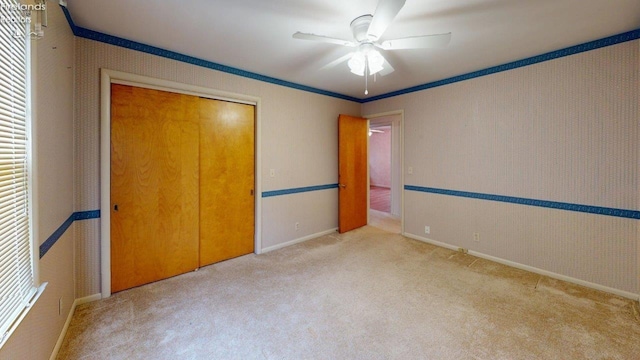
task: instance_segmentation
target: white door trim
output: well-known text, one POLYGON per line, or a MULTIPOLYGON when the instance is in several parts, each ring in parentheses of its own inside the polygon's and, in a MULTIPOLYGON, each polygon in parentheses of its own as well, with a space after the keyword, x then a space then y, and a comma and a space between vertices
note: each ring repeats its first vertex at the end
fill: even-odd
MULTIPOLYGON (((401 222, 401 233, 404 234, 404 192, 403 190, 405 181, 404 176, 404 111, 403 109, 379 113, 362 116, 370 121, 370 126, 377 125, 388 124, 397 126, 398 137, 392 135, 392 184, 391 182, 392 194, 395 189, 397 195, 394 197, 400 201, 399 207, 401 222), (396 122, 391 119, 383 119, 381 118, 399 117, 399 121, 396 122), (379 121, 375 120, 382 119, 379 121)), ((393 128, 392 133, 397 129, 393 128)), ((393 203, 391 211, 393 212, 393 203)))
POLYGON ((111 208, 110 175, 111 112, 111 84, 115 83, 204 97, 214 99, 254 105, 255 109, 255 205, 255 253, 259 255, 262 251, 261 239, 262 235, 261 196, 261 118, 261 98, 233 93, 160 79, 101 68, 101 72, 100 155, 100 178, 101 198, 100 202, 101 260, 101 294, 103 299, 111 296, 111 260, 110 215, 111 208))

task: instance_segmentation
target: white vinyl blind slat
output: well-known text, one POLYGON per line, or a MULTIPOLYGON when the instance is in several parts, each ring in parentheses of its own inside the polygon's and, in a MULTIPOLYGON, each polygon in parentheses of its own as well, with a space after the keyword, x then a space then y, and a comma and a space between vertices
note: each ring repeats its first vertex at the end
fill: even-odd
MULTIPOLYGON (((0 87, 3 91, 4 92, 8 92, 9 89, 15 96, 11 99, 12 103, 13 104, 17 103, 15 102, 24 103, 25 99, 26 89, 24 89, 19 86, 17 86, 10 88, 9 87, 0 85, 0 87)), ((0 84, 4 81, 11 81, 11 77, 5 77, 1 72, 0 75, 0 84)))
MULTIPOLYGON (((26 174, 22 171, 17 171, 15 174, 0 175, 0 192, 6 191, 13 188, 20 189, 23 185, 18 183, 26 181, 26 174)), ((0 199, 0 204, 3 204, 9 200, 7 199, 0 199)))
MULTIPOLYGON (((24 94, 26 90, 26 84, 11 84, 6 82, 13 79, 17 79, 25 76, 26 69, 13 68, 15 70, 0 70, 0 81, 2 81, 2 88, 7 89, 14 89, 16 92, 24 94), (15 71, 10 73, 9 71, 15 71)), ((6 62, 2 61, 2 57, 0 55, 0 67, 5 66, 9 67, 11 64, 7 64, 6 62)))
MULTIPOLYGON (((1 211, 12 207, 14 208, 27 205, 25 203, 27 199, 19 194, 14 194, 18 191, 20 191, 23 186, 16 184, 13 189, 3 190, 5 189, 0 189, 0 193, 2 193, 6 197, 0 201, 0 207, 1 211)), ((13 219, 8 217, 7 219, 0 219, 0 223, 13 219)))
MULTIPOLYGON (((0 108, 0 116, 2 116, 3 121, 8 122, 10 118, 11 119, 18 120, 25 117, 25 113, 22 112, 21 109, 8 109, 0 108)), ((21 124, 17 123, 19 124, 13 124, 16 126, 20 126, 21 124)), ((18 106, 21 104, 15 103, 14 104, 14 105, 18 106)))
MULTIPOLYGON (((26 208, 26 199, 16 199, 16 206, 7 205, 3 202, 0 206, 0 215, 8 218, 6 219, 0 219, 0 226, 2 226, 10 222, 14 222, 14 219, 8 217, 14 213, 17 211, 15 210, 24 212, 26 208)), ((0 227, 0 235, 1 234, 9 230, 0 227)))
POLYGON ((19 126, 23 124, 17 123, 13 123, 17 120, 26 118, 26 114, 23 109, 19 108, 21 106, 25 106, 25 104, 21 104, 18 100, 20 95, 16 94, 16 98, 13 104, 14 108, 0 107, 0 116, 2 116, 2 121, 7 125, 12 124, 12 126, 19 126))
POLYGON ((0 247, 0 273, 3 273, 4 269, 10 266, 12 265, 8 262, 8 260, 12 255, 11 251, 11 247, 7 246, 4 246, 0 247))
MULTIPOLYGON (((12 297, 15 293, 19 291, 19 282, 13 282, 11 283, 7 283, 0 287, 0 293, 3 293, 3 298, 12 297)), ((7 266, 1 269, 0 273, 3 276, 9 276, 13 273, 15 273, 17 268, 16 264, 16 260, 15 256, 11 256, 2 261, 7 261, 7 266)))
MULTIPOLYGON (((15 190, 7 190, 3 191, 0 191, 0 196, 4 196, 10 198, 8 199, 15 200, 16 202, 20 199, 13 195, 15 195, 15 190)), ((14 213, 12 212, 11 214, 7 214, 7 216, 10 216, 14 213)), ((16 204, 16 206, 19 206, 21 204, 16 204)))
MULTIPOLYGON (((5 109, 3 110, 7 111, 14 110, 11 108, 15 106, 13 99, 6 99, 1 96, 0 97, 0 108, 5 109)), ((2 94, 2 89, 0 89, 0 94, 2 94)))
POLYGON ((13 147, 4 143, 2 147, 4 149, 14 149, 16 153, 20 153, 24 154, 26 150, 26 131, 23 129, 17 128, 15 129, 16 133, 12 136, 8 136, 0 133, 0 139, 6 139, 4 140, 10 139, 15 142, 13 147))
POLYGON ((14 318, 20 315, 21 309, 20 305, 21 301, 19 294, 16 293, 16 295, 8 297, 5 301, 3 297, 3 299, 7 304, 0 309, 0 316, 5 317, 14 318))
MULTIPOLYGON (((3 53, 3 55, 0 55, 0 65, 6 68, 0 71, 0 76, 4 79, 13 79, 17 78, 24 77, 26 73, 26 69, 18 67, 12 65, 17 61, 23 61, 23 59, 18 59, 17 54, 7 53, 3 53), (6 56, 12 56, 11 62, 6 61, 6 56)), ((4 83, 5 87, 11 86, 20 89, 20 88, 24 89, 24 84, 15 84, 4 83)), ((0 44, 0 50, 5 50, 0 44)))
MULTIPOLYGON (((22 186, 22 185, 18 183, 20 182, 20 178, 18 177, 14 177, 4 180, 0 180, 0 192, 2 192, 2 190, 6 188, 13 189, 19 191, 22 186)), ((1 204, 3 202, 1 201, 0 201, 1 204)))
MULTIPOLYGON (((27 25, 16 22, 4 22, 0 28, 0 300, 0 345, 4 342, 10 329, 27 308, 35 292, 32 258, 33 251, 30 232, 27 159, 28 151, 28 93, 29 45, 27 25)), ((19 19, 25 16, 17 7, 19 0, 0 0, 0 14, 3 19, 19 19)))
MULTIPOLYGON (((15 50, 10 43, 4 41, 0 41, 0 49, 5 51, 1 52, 6 55, 2 56, 2 62, 8 63, 7 62, 11 63, 11 59, 16 59, 20 60, 26 57, 24 51, 19 50, 15 50), (13 58, 8 56, 5 54, 12 54, 13 58)), ((4 30, 0 36, 8 36, 13 37, 16 33, 10 33, 4 30)), ((21 68, 17 63, 15 68, 21 68)))
MULTIPOLYGON (((18 158, 16 157, 19 156, 23 157, 26 153, 26 149, 19 149, 21 148, 14 149, 8 148, 0 148, 0 155, 1 153, 0 161, 10 161, 18 158)), ((17 136, 13 138, 9 137, 4 137, 4 140, 10 140, 17 142, 15 143, 25 142, 24 135, 20 136, 17 136)), ((21 162, 19 161, 14 161, 14 164, 21 162)), ((0 141, 2 141, 3 137, 0 137, 0 141)))
POLYGON ((25 215, 26 205, 26 198, 15 198, 15 203, 0 202, 0 210, 1 216, 7 217, 0 219, 0 234, 1 234, 9 230, 4 228, 5 224, 15 224, 16 220, 15 216, 19 214, 23 216, 25 215))
MULTIPOLYGON (((0 109, 1 108, 8 112, 17 112, 21 108, 16 108, 16 104, 21 105, 26 103, 25 91, 22 89, 14 88, 10 90, 13 92, 13 98, 9 99, 3 98, 2 97, 3 92, 9 92, 0 85, 0 109)), ((2 80, 0 75, 0 84, 2 80)))
MULTIPOLYGON (((11 202, 14 202, 20 194, 15 194, 16 191, 20 191, 23 186, 22 182, 26 181, 26 177, 19 176, 12 179, 11 183, 7 183, 6 181, 10 181, 10 179, 0 182, 1 186, 0 187, 0 193, 5 196, 11 195, 11 202), (12 196, 10 193, 14 193, 12 196)), ((1 204, 8 200, 0 199, 0 204, 1 204)))

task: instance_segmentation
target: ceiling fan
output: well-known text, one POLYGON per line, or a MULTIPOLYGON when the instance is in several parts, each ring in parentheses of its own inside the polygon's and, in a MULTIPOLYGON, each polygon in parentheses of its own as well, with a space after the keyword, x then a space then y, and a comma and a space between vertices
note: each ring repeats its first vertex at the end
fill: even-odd
MULTIPOLYGON (((322 67, 329 68, 348 60, 348 65, 352 73, 361 76, 373 75, 379 73, 383 76, 393 72, 393 68, 376 48, 386 51, 393 50, 428 48, 442 47, 447 46, 451 38, 451 33, 416 36, 381 41, 382 35, 400 11, 405 4, 406 0, 380 0, 375 11, 374 15, 367 14, 355 18, 350 25, 355 40, 347 40, 308 33, 297 32, 293 34, 293 38, 298 39, 316 41, 357 48, 358 49, 322 67)), ((368 94, 366 87, 364 95, 368 94)))

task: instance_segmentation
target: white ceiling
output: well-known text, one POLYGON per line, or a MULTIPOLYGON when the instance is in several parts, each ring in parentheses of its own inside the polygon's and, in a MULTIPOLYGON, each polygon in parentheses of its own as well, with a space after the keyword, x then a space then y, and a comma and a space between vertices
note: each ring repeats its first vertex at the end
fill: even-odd
POLYGON ((291 35, 297 31, 352 40, 349 22, 361 15, 374 13, 378 0, 169 0, 159 1, 137 0, 67 0, 69 12, 77 26, 173 51, 221 64, 271 77, 359 98, 365 98, 435 81, 537 55, 640 28, 640 0, 408 0, 394 21, 383 35, 382 40, 411 36, 453 32, 449 47, 437 49, 401 50, 383 53, 397 71, 369 83, 369 96, 364 95, 364 78, 351 74, 345 62, 331 69, 319 70, 322 66, 350 52, 351 48, 316 42, 293 39, 291 35))

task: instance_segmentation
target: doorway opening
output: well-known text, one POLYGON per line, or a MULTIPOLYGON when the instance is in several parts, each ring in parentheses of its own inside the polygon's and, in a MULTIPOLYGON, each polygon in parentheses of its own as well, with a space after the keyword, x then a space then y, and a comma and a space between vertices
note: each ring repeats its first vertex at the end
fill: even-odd
POLYGON ((369 201, 369 224, 387 231, 395 233, 401 233, 401 188, 402 184, 401 175, 401 114, 395 114, 369 119, 369 201))
POLYGON ((380 125, 382 126, 371 125, 369 129, 369 140, 370 150, 369 154, 370 174, 370 209, 376 210, 382 212, 391 213, 391 125, 380 125))

